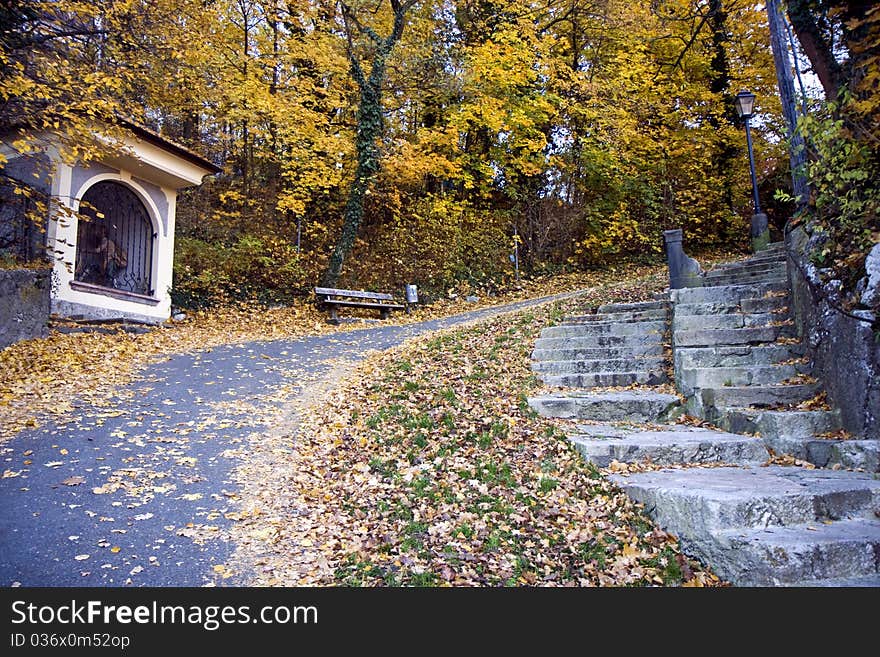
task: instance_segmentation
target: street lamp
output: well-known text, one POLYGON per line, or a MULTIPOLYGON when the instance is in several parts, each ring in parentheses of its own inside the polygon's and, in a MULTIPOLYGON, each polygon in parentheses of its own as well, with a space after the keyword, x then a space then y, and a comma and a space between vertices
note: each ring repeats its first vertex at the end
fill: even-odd
POLYGON ((769 232, 767 216, 761 210, 756 177, 752 143, 750 131, 750 119, 753 115, 754 104, 756 96, 748 91, 740 91, 734 99, 735 106, 738 116, 744 120, 747 142, 754 208, 754 213, 751 219, 750 235, 753 249, 756 252, 765 248, 769 242, 769 232))

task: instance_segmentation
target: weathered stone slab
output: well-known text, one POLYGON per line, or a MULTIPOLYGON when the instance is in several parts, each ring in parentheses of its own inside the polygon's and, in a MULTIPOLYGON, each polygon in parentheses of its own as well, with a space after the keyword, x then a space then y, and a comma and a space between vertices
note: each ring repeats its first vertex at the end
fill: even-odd
POLYGON ((787 272, 786 259, 774 259, 759 261, 745 261, 738 263, 728 263, 706 272, 705 277, 709 277, 717 275, 734 274, 762 274, 770 272, 783 275, 787 272))
POLYGON ((796 384, 794 385, 771 385, 731 386, 716 388, 703 388, 700 392, 704 406, 717 408, 754 406, 761 407, 795 404, 808 400, 820 392, 822 387, 818 384, 796 384))
POLYGON ((611 322, 587 322, 575 324, 562 324, 543 329, 541 333, 542 338, 608 336, 646 335, 661 334, 667 329, 667 323, 663 321, 651 321, 649 322, 619 323, 611 322))
POLYGON ((708 538, 713 531, 736 528, 761 528, 769 526, 797 524, 844 518, 855 515, 871 513, 880 501, 880 481, 871 474, 791 467, 771 466, 742 468, 705 468, 662 470, 612 477, 633 499, 644 504, 666 530, 681 536, 708 538))
POLYGON ((830 467, 836 464, 846 468, 859 469, 868 472, 880 472, 880 440, 853 440, 821 438, 797 438, 786 435, 771 437, 763 437, 763 443, 779 454, 787 454, 809 462, 819 467, 830 467))
POLYGON ((609 387, 627 386, 635 384, 646 385, 657 385, 668 382, 669 378, 665 370, 661 369, 651 370, 583 373, 577 374, 542 374, 541 379, 546 385, 551 386, 582 388, 609 387))
POLYGON ((714 537, 718 543, 717 550, 711 558, 716 572, 723 572, 722 576, 741 585, 775 586, 796 584, 822 578, 834 578, 876 576, 880 555, 880 520, 859 518, 826 524, 819 522, 789 527, 769 527, 749 530, 731 529, 715 532, 714 537))
POLYGON ((549 395, 533 397, 528 400, 530 406, 544 417, 587 419, 603 422, 623 421, 642 422, 652 422, 661 419, 679 403, 679 398, 675 395, 646 391, 627 391, 594 393, 569 393, 565 395, 549 395))
POLYGON ((649 321, 665 320, 667 316, 667 309, 656 309, 658 310, 636 311, 632 311, 613 313, 575 314, 565 318, 565 322, 591 322, 589 321, 620 322, 649 321))
POLYGON ((796 331, 794 324, 785 324, 776 326, 739 328, 729 329, 710 329, 678 330, 673 333, 673 344, 677 347, 752 344, 771 343, 783 337, 795 337, 796 331))
POLYGON ((785 437, 799 439, 810 439, 819 434, 835 431, 841 427, 838 412, 821 410, 813 411, 772 411, 742 408, 727 408, 719 421, 728 430, 738 432, 759 432, 764 438, 778 438, 785 437))
POLYGON ((664 337, 661 333, 646 335, 602 335, 577 337, 539 338, 536 342, 536 349, 546 349, 569 348, 573 349, 586 348, 612 347, 649 346, 661 345, 664 337))
POLYGON ((536 361, 532 363, 532 370, 536 372, 553 374, 611 372, 632 371, 662 369, 668 362, 662 355, 653 357, 633 358, 615 358, 584 360, 578 359, 543 361, 536 361))
POLYGON ((666 300, 657 300, 657 301, 626 303, 612 303, 599 306, 598 312, 603 313, 650 310, 665 309, 668 303, 666 300))
POLYGON ((777 384, 794 376, 799 372, 793 365, 772 365, 770 366, 693 368, 685 369, 677 374, 676 379, 680 392, 686 396, 693 395, 696 388, 714 388, 728 386, 745 386, 765 384, 777 384))
POLYGON ((50 271, 25 269, 17 270, 0 270, 0 349, 19 341, 48 335, 48 323, 50 311, 50 271))
POLYGON ((787 292, 788 288, 787 280, 782 282, 741 285, 734 285, 694 288, 688 288, 672 291, 672 296, 675 304, 688 303, 702 303, 737 302, 744 298, 761 298, 770 293, 787 292))
POLYGON ((744 285, 761 284, 786 283, 787 279, 779 275, 773 274, 768 274, 764 275, 734 275, 720 276, 704 279, 704 287, 719 286, 744 285))
POLYGON ((788 305, 788 296, 776 296, 752 299, 746 298, 717 302, 695 303, 682 303, 675 306, 675 315, 710 315, 736 313, 771 313, 788 305))
POLYGON ((655 464, 666 465, 681 463, 724 463, 759 464, 767 460, 768 454, 762 442, 758 439, 704 429, 683 428, 677 430, 661 431, 593 431, 587 434, 574 435, 569 438, 586 460, 590 461, 601 467, 606 467, 614 460, 627 463, 639 463, 647 461, 655 464), (617 434, 606 437, 607 433, 617 434))
POLYGON ((727 367, 764 366, 778 364, 782 362, 800 358, 802 348, 798 345, 766 344, 746 345, 711 346, 679 348, 675 350, 674 355, 676 369, 682 372, 694 367, 727 367))
POLYGON ((656 340, 653 344, 634 344, 630 346, 563 349, 535 349, 532 353, 532 359, 536 361, 591 360, 603 358, 616 359, 663 356, 665 350, 663 344, 656 340))
POLYGON ((768 313, 747 313, 709 314, 686 315, 676 311, 673 323, 674 331, 682 331, 716 329, 727 329, 753 327, 765 327, 773 323, 786 319, 785 315, 768 313))

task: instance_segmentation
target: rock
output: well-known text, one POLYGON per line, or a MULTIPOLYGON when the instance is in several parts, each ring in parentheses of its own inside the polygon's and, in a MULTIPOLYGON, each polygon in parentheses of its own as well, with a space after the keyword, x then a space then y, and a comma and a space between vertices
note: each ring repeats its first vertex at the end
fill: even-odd
POLYGON ((0 349, 21 340, 48 336, 48 325, 50 310, 50 274, 48 270, 0 270, 0 349))
POLYGON ((172 316, 172 320, 180 322, 180 321, 184 321, 187 319, 187 315, 183 312, 175 312, 172 316))
POLYGON ((466 302, 471 303, 475 303, 479 301, 479 297, 474 295, 468 295, 466 298, 466 302))
POLYGON ((865 290, 861 297, 861 303, 866 306, 871 307, 880 304, 880 242, 872 248, 865 261, 865 268, 868 278, 865 290))

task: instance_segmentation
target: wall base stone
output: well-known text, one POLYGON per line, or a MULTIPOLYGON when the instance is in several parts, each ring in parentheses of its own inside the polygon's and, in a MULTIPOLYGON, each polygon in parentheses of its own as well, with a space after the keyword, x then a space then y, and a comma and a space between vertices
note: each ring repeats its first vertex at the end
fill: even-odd
POLYGON ((50 304, 51 271, 47 269, 41 270, 20 269, 16 270, 0 270, 0 349, 22 340, 47 336, 50 304))

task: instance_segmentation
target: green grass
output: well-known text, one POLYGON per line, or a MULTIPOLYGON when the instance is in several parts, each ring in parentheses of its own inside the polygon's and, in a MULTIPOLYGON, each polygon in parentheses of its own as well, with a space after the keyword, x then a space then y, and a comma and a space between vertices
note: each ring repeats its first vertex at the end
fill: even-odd
POLYGON ((547 493, 551 491, 556 489, 558 485, 558 481, 552 478, 542 477, 539 482, 539 488, 542 493, 547 493))

